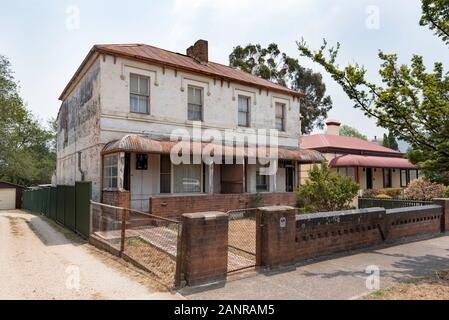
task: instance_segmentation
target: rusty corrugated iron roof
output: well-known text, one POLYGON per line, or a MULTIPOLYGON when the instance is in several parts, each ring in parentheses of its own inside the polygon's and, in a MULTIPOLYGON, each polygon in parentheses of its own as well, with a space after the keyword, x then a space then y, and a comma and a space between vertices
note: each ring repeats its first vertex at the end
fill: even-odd
POLYGON ((209 61, 206 65, 199 63, 194 59, 186 55, 143 44, 104 44, 102 45, 95 45, 90 51, 75 74, 65 88, 59 99, 62 100, 77 77, 84 66, 93 54, 98 53, 109 54, 147 62, 186 71, 203 74, 214 78, 232 81, 248 85, 279 92, 297 97, 303 97, 302 93, 295 91, 283 86, 269 81, 237 69, 221 64, 209 61))
MULTIPOLYGON (((190 153, 195 154, 201 154, 204 149, 212 144, 200 142, 160 141, 149 139, 136 135, 125 135, 122 139, 109 142, 104 147, 102 151, 103 155, 112 153, 123 152, 156 153, 154 154, 169 154, 175 146, 182 150, 190 149, 190 153)), ((295 160, 306 163, 319 162, 327 161, 322 154, 315 150, 277 148, 278 159, 295 160)), ((252 157, 264 155, 269 155, 271 150, 267 148, 264 152, 256 147, 241 147, 221 145, 214 145, 215 150, 221 150, 221 154, 224 155, 228 152, 234 154, 241 154, 247 157, 252 157), (257 155, 260 150, 261 155, 257 155)), ((214 155, 213 151, 210 155, 214 155)))

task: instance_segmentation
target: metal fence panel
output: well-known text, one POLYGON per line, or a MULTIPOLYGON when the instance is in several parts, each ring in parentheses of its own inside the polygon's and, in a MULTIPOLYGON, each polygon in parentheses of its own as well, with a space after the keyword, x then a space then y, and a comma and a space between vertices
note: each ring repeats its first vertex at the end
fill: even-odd
POLYGON ((91 182, 76 182, 75 187, 75 208, 76 212, 75 217, 76 217, 75 226, 76 231, 83 236, 87 238, 89 237, 90 229, 90 203, 92 192, 92 186, 91 182))
POLYGON ((75 186, 64 186, 64 226, 73 231, 75 231, 76 227, 76 222, 75 213, 76 215, 75 206, 75 186))
POLYGON ((420 206, 427 205, 433 203, 430 201, 423 201, 404 199, 388 199, 366 198, 358 198, 358 208, 360 209, 374 207, 382 207, 386 209, 391 209, 407 207, 420 206))
POLYGON ((56 220, 57 210, 57 188, 55 187, 51 187, 49 192, 50 194, 50 205, 49 203, 50 208, 49 212, 49 216, 52 220, 56 220))
POLYGON ((61 185, 59 185, 58 184, 56 194, 57 192, 57 208, 56 221, 62 224, 64 224, 64 215, 65 217, 64 210, 65 206, 64 205, 64 200, 65 186, 61 185))

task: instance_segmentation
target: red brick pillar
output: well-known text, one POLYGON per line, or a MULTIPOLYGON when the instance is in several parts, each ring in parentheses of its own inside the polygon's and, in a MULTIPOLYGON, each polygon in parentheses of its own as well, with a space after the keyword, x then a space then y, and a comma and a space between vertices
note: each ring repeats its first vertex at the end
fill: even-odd
POLYGON ((436 198, 432 200, 436 203, 435 204, 442 206, 443 210, 443 214, 441 218, 441 232, 448 232, 449 230, 449 198, 436 198))
POLYGON ((188 286, 192 286, 226 280, 227 273, 228 253, 228 218, 227 214, 220 212, 201 212, 199 213, 188 213, 182 215, 182 241, 181 246, 182 248, 181 271, 188 286))
POLYGON ((266 267, 270 269, 278 267, 291 265, 295 263, 295 247, 296 225, 296 211, 293 207, 285 206, 259 207, 257 214, 257 234, 256 239, 257 265, 266 267))

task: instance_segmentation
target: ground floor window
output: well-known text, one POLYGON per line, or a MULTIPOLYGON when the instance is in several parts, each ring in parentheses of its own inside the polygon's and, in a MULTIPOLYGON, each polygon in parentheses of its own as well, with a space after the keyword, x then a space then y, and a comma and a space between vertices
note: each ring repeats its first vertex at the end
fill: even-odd
POLYGON ((412 181, 418 178, 418 171, 414 169, 413 170, 409 170, 410 180, 411 181, 412 181))
POLYGON ((202 189, 202 164, 181 164, 173 166, 173 175, 174 179, 173 183, 174 187, 174 193, 200 193, 202 189))
POLYGON ((256 191, 258 192, 269 191, 269 176, 264 174, 261 174, 260 170, 262 166, 258 165, 257 164, 256 175, 256 191))
POLYGON ((103 171, 103 188, 106 189, 116 189, 118 185, 118 156, 119 155, 115 154, 113 155, 105 156, 104 158, 103 171))
POLYGON ((401 169, 400 172, 400 179, 401 187, 406 187, 407 185, 407 170, 403 169, 401 169))

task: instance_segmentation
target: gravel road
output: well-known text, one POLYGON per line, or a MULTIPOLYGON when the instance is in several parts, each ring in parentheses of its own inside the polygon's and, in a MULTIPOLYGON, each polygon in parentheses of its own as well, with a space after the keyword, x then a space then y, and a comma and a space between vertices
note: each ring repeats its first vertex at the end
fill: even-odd
POLYGON ((121 260, 99 250, 91 246, 72 233, 67 231, 45 218, 23 212, 19 210, 0 211, 0 299, 144 299, 148 300, 163 299, 183 299, 180 295, 166 292, 155 282, 144 273, 121 260))

